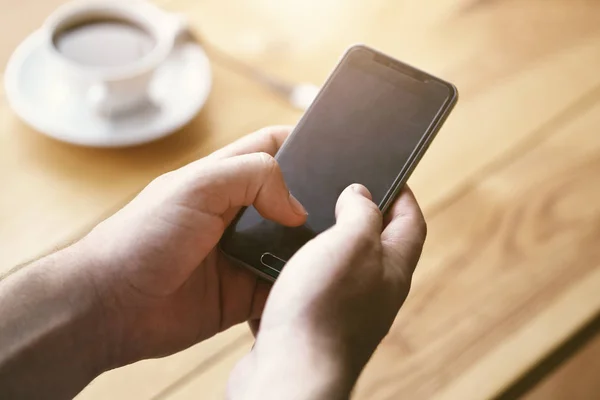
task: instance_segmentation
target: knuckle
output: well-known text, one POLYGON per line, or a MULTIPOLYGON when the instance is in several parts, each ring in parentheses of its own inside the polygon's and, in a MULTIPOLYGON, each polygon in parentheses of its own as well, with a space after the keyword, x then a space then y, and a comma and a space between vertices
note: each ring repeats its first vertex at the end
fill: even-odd
POLYGON ((279 165, 273 156, 265 152, 261 152, 254 155, 258 161, 259 167, 261 171, 265 177, 278 173, 279 169, 279 165))
POLYGON ((281 173, 279 168, 279 164, 271 154, 267 153, 258 153, 257 157, 258 157, 260 161, 262 174, 264 174, 265 179, 270 179, 275 178, 281 176, 281 173))
POLYGON ((256 153, 255 157, 258 159, 261 164, 269 169, 273 168, 277 166, 277 162, 273 156, 265 152, 258 152, 260 153, 256 153))
POLYGON ((382 213, 378 206, 373 202, 372 201, 368 201, 365 207, 365 213, 366 217, 370 220, 381 219, 382 217, 382 213))
POLYGON ((167 172, 155 178, 149 183, 147 187, 150 189, 154 189, 164 187, 168 185, 172 182, 173 178, 173 172, 167 172))
POLYGON ((353 245, 357 253, 368 255, 372 255, 380 252, 382 244, 379 237, 373 234, 367 230, 361 230, 354 233, 350 241, 353 245))

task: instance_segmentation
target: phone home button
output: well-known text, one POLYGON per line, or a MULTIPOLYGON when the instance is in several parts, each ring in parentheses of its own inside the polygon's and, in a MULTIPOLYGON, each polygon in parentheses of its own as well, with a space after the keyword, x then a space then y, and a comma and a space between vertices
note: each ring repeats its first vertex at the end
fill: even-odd
POLYGON ((260 263, 269 268, 278 272, 278 274, 282 270, 286 263, 286 261, 270 253, 265 253, 261 256, 260 263))

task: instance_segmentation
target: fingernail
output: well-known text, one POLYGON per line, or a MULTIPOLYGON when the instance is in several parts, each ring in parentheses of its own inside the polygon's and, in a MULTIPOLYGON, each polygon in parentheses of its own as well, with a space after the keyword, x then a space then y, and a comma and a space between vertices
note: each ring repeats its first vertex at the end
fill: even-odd
POLYGON ((306 210, 302 204, 290 193, 289 196, 289 201, 292 208, 296 214, 304 216, 307 216, 308 214, 306 210))
POLYGON ((360 195, 369 199, 372 199, 372 196, 368 189, 362 185, 358 184, 355 184, 351 187, 354 192, 359 194, 360 195))

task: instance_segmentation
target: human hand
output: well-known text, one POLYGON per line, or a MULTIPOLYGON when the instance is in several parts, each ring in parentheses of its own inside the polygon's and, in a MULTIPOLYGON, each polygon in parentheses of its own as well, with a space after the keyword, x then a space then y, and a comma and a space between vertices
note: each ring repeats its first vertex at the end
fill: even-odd
POLYGON ((259 399, 335 399, 348 397, 360 373, 381 341, 388 332, 409 291, 412 274, 420 256, 426 235, 426 226, 420 209, 409 189, 405 190, 385 218, 371 199, 371 195, 363 186, 353 185, 341 195, 336 208, 337 224, 302 248, 288 263, 273 288, 265 309, 254 349, 237 367, 230 381, 229 392, 232 398, 259 399))
POLYGON ((285 128, 271 128, 252 134, 206 158, 160 177, 153 182, 122 210, 102 223, 75 246, 92 261, 89 269, 105 311, 105 323, 112 333, 111 356, 115 367, 142 359, 167 355, 188 347, 234 325, 260 316, 271 285, 257 279, 252 273, 233 265, 215 248, 223 233, 242 206, 253 205, 264 217, 289 226, 302 225, 307 217, 304 209, 289 193, 277 164, 272 157, 290 132, 285 128))

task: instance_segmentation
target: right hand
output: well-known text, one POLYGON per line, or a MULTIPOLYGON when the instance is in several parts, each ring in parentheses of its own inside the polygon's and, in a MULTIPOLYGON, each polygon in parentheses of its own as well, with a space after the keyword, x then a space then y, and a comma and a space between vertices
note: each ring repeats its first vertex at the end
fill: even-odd
POLYGON ((336 208, 337 224, 302 248, 288 263, 273 288, 264 311, 254 350, 236 368, 229 385, 230 396, 248 399, 259 398, 297 398, 326 399, 347 398, 359 375, 379 344, 387 334, 409 291, 412 274, 420 257, 426 234, 426 225, 420 209, 411 191, 406 189, 384 219, 367 189, 360 185, 353 185, 341 194, 336 208))

